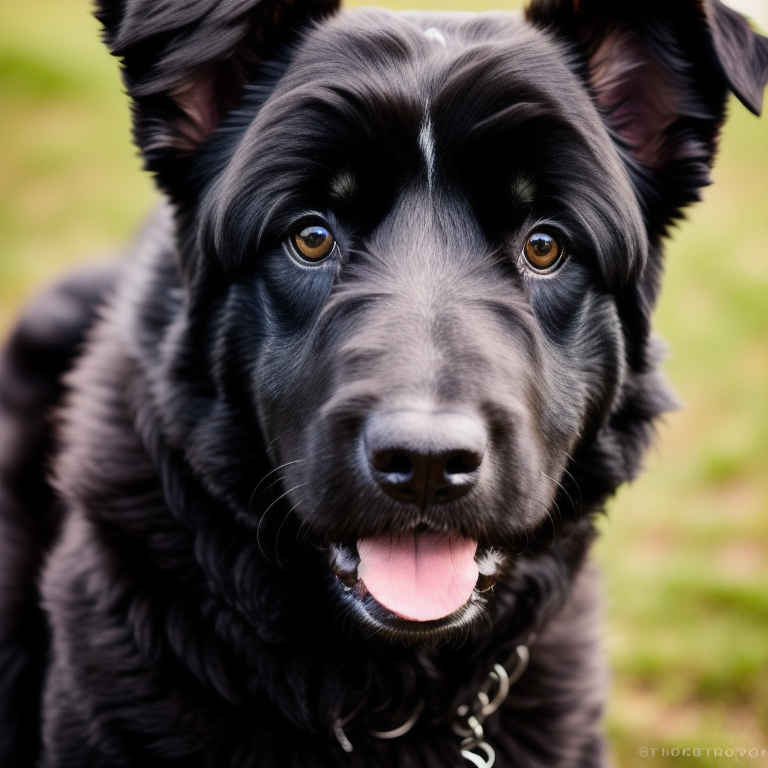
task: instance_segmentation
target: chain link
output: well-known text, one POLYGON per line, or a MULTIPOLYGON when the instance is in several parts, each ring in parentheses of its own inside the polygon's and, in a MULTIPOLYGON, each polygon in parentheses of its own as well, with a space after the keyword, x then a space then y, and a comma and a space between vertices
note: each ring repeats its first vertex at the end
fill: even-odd
MULTIPOLYGON (((483 724, 487 718, 499 709, 508 696, 511 685, 518 680, 528 666, 529 652, 526 645, 518 645, 509 664, 513 661, 515 665, 511 672, 507 672, 507 666, 498 663, 494 666, 470 705, 462 705, 457 710, 456 717, 451 724, 452 731, 462 739, 460 746, 461 754, 466 760, 479 768, 492 768, 495 762, 495 751, 485 739, 483 724)), ((404 735, 414 727, 426 703, 421 700, 403 725, 389 731, 381 731, 369 730, 370 734, 381 739, 394 739, 404 735)), ((347 716, 337 718, 333 725, 334 734, 345 752, 353 752, 353 747, 343 729, 360 712, 357 710, 347 716)))
POLYGON ((519 644, 515 650, 516 664, 510 674, 504 665, 496 663, 471 705, 463 705, 458 708, 456 718, 452 724, 452 731, 462 738, 460 746, 462 756, 468 761, 479 768, 492 768, 495 762, 495 752, 485 739, 483 724, 488 717, 499 709, 508 696, 511 685, 518 680, 527 667, 529 656, 528 647, 519 644), (493 697, 489 693, 495 689, 493 697))

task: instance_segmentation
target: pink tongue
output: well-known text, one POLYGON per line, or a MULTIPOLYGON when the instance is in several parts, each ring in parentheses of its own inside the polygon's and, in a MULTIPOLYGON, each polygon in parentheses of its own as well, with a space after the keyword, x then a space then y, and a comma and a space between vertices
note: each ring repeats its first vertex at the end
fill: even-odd
POLYGON ((383 606, 402 618, 415 621, 427 621, 446 617, 468 602, 478 578, 478 568, 474 558, 477 546, 476 540, 446 534, 413 532, 402 534, 388 534, 378 537, 358 540, 357 545, 360 561, 357 573, 372 596, 383 606))

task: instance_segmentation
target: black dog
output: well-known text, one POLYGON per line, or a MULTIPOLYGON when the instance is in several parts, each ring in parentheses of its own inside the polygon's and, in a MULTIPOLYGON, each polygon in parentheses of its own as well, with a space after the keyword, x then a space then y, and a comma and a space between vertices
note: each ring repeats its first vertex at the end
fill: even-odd
POLYGON ((136 141, 168 200, 118 267, 70 278, 41 298, 19 322, 2 359, 2 550, 2 765, 55 767, 398 766, 502 766, 597 766, 606 763, 599 727, 603 695, 595 578, 584 561, 603 501, 637 472, 656 417, 670 405, 648 329, 661 271, 661 242, 669 225, 706 183, 729 91, 757 114, 768 73, 768 43, 718 1, 533 0, 524 15, 397 13, 373 10, 337 13, 333 0, 100 0, 97 10, 133 101, 136 141), (55 437, 45 418, 58 413, 55 437))

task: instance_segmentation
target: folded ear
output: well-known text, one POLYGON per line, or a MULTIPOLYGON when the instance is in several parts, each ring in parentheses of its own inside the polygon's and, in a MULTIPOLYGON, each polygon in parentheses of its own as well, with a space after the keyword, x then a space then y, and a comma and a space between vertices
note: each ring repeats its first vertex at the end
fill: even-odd
POLYGON ((744 17, 715 0, 532 0, 526 12, 528 20, 573 45, 582 57, 585 76, 610 128, 629 153, 628 166, 645 204, 651 227, 658 233, 683 205, 698 198, 700 187, 707 184, 718 132, 723 120, 727 96, 730 91, 752 112, 759 114, 768 73, 768 40, 752 31, 744 17))
POLYGON ((112 54, 121 58, 124 83, 134 102, 134 137, 144 157, 146 167, 155 173, 161 187, 172 194, 176 185, 183 183, 183 169, 219 124, 223 116, 237 104, 247 83, 252 80, 259 62, 311 21, 333 12, 338 6, 338 0, 150 0, 97 0, 96 15, 104 27, 104 38, 112 54))

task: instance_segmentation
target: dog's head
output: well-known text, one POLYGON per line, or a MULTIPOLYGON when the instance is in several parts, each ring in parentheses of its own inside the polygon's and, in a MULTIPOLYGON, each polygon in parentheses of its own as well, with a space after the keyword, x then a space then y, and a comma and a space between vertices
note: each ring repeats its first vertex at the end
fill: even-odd
POLYGON ((664 231, 706 182, 729 91, 757 113, 768 71, 768 43, 717 0, 666 2, 534 0, 525 14, 395 14, 379 10, 337 12, 331 0, 173 3, 169 0, 100 0, 100 13, 112 51, 123 58, 126 86, 134 100, 136 141, 174 208, 178 275, 186 295, 172 328, 177 342, 152 376, 163 380, 166 440, 178 448, 207 489, 247 520, 292 514, 328 553, 338 598, 366 625, 408 638, 433 638, 473 624, 493 604, 489 588, 518 562, 573 532, 619 484, 635 474, 654 417, 668 406, 649 335, 649 314, 657 293, 664 231), (266 450, 275 473, 264 478, 260 451, 266 450))

